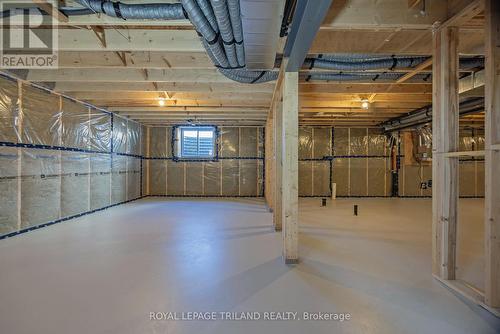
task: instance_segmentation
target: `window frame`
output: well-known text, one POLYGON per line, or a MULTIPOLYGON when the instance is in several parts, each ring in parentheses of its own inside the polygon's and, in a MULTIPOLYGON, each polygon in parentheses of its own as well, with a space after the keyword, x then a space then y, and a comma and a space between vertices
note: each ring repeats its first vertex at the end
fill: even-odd
POLYGON ((173 159, 176 161, 218 161, 218 142, 219 132, 217 126, 211 125, 177 125, 172 128, 172 145, 173 159), (183 156, 184 135, 184 131, 197 131, 197 139, 198 151, 199 149, 199 131, 213 131, 213 154, 205 156, 200 155, 194 156, 183 156))

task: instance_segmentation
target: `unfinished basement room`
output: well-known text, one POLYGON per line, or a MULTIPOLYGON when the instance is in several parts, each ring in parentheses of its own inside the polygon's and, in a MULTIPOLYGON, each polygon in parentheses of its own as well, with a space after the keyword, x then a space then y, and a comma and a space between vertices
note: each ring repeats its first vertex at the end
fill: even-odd
POLYGON ((322 334, 500 334, 500 0, 0 0, 0 334, 322 334))

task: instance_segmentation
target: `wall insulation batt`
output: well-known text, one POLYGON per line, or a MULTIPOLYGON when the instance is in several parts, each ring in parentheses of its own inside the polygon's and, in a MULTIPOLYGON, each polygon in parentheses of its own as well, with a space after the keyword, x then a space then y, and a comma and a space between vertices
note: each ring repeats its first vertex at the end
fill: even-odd
POLYGON ((0 198, 0 236, 11 234, 50 224, 141 197, 141 134, 144 128, 139 124, 87 105, 5 77, 0 77, 0 198))
MULTIPOLYGON (((340 197, 390 197, 392 186, 391 163, 390 150, 387 136, 378 128, 318 127, 299 127, 299 196, 306 197, 330 197, 332 190, 331 183, 336 183, 336 195, 340 197)), ((421 183, 432 179, 432 164, 405 165, 402 161, 404 157, 404 141, 400 140, 397 172, 398 192, 398 197, 429 197, 433 194, 431 188, 421 189, 421 183)), ((460 197, 484 197, 484 160, 476 159, 460 159, 460 197)), ((460 133, 460 149, 464 151, 481 150, 484 146, 484 133, 480 131, 463 129, 460 133)))
POLYGON ((173 150, 174 145, 172 139, 175 129, 171 127, 149 127, 149 136, 145 140, 149 142, 149 149, 146 155, 148 177, 146 194, 154 196, 188 196, 211 197, 254 197, 263 195, 264 151, 264 127, 231 127, 225 126, 217 128, 217 149, 215 159, 205 160, 184 160, 175 158, 173 150))

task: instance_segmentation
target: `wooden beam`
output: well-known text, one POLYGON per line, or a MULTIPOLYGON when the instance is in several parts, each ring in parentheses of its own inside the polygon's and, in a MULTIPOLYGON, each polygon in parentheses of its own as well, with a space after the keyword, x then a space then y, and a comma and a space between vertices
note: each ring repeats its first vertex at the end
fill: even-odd
POLYGON ((298 86, 298 72, 285 72, 283 82, 283 103, 281 125, 282 150, 281 163, 282 173, 281 177, 282 181, 282 202, 283 254, 285 263, 290 264, 297 263, 299 258, 298 249, 298 145, 298 115, 299 109, 298 86))
POLYGON ((461 10, 438 26, 438 29, 445 29, 451 27, 458 27, 470 21, 474 17, 480 14, 484 9, 484 0, 472 0, 464 7, 461 10))
MULTIPOLYGON (((101 41, 97 39, 93 30, 85 29, 58 29, 58 35, 59 39, 58 46, 58 51, 131 51, 174 52, 205 52, 200 40, 195 31, 189 30, 172 30, 130 29, 106 29, 106 48, 102 45, 101 41)), ((49 33, 50 29, 37 29, 37 32, 44 33, 49 33)), ((22 29, 17 33, 22 33, 22 29)))
POLYGON ((408 8, 410 9, 414 8, 422 2, 422 0, 408 0, 408 8))
POLYGON ((452 152, 444 153, 444 157, 451 158, 470 157, 481 157, 485 156, 485 151, 462 151, 460 152, 452 152))
POLYGON ((394 28, 403 29, 431 29, 433 24, 437 21, 443 21, 447 15, 447 0, 439 0, 427 1, 426 16, 420 15, 419 8, 408 8, 408 1, 380 0, 351 0, 349 1, 333 1, 329 11, 321 27, 322 30, 343 29, 361 29, 365 30, 388 29, 394 28))
POLYGON ((430 66, 432 65, 432 58, 429 58, 429 59, 416 66, 413 70, 414 71, 409 72, 401 77, 402 78, 397 79, 396 82, 398 84, 402 83, 408 80, 418 74, 423 70, 424 70, 430 66))
POLYGON ((197 69, 188 71, 177 69, 163 69, 165 70, 154 69, 148 70, 146 75, 144 70, 140 69, 121 68, 116 69, 112 68, 100 69, 69 69, 49 70, 39 69, 29 70, 25 80, 39 82, 85 82, 89 81, 96 82, 176 82, 211 83, 215 82, 219 83, 235 83, 221 74, 215 69, 197 69))
POLYGON ((197 92, 193 93, 189 92, 172 92, 168 94, 170 96, 163 96, 166 94, 162 91, 149 92, 145 91, 117 91, 110 96, 110 92, 102 92, 82 91, 80 92, 72 92, 70 95, 75 98, 81 100, 108 100, 112 99, 119 100, 157 100, 161 97, 172 100, 206 100, 210 99, 219 100, 243 100, 247 99, 260 100, 266 101, 268 104, 271 99, 271 93, 263 93, 247 92, 243 91, 239 92, 214 93, 206 92, 197 92))
POLYGON ((500 4, 498 0, 485 0, 485 32, 486 66, 485 99, 486 115, 485 128, 486 132, 485 177, 485 258, 486 265, 485 296, 485 303, 491 307, 500 308, 500 193, 500 154, 498 150, 500 143, 500 4))
POLYGON ((165 69, 171 68, 176 69, 214 69, 213 64, 208 57, 205 52, 161 52, 139 51, 130 52, 126 51, 93 51, 89 52, 83 51, 60 51, 58 54, 59 59, 58 64, 58 68, 110 68, 108 67, 119 68, 126 66, 130 68, 165 69))
POLYGON ((134 113, 139 112, 161 112, 184 111, 211 111, 228 112, 238 110, 252 110, 267 111, 270 109, 267 107, 251 107, 247 106, 243 107, 236 107, 204 106, 170 106, 158 107, 160 106, 152 107, 129 107, 126 106, 122 107, 114 107, 107 109, 112 112, 117 112, 126 113, 130 112, 134 113))
POLYGON ((241 84, 233 82, 229 83, 210 83, 188 82, 97 82, 93 81, 85 82, 84 85, 80 82, 63 81, 65 82, 55 82, 54 91, 69 93, 82 91, 91 92, 100 92, 105 91, 110 93, 124 91, 138 91, 161 92, 166 91, 170 93, 180 92, 182 93, 187 92, 202 93, 200 92, 219 93, 235 93, 243 91, 247 92, 264 93, 272 94, 274 85, 273 83, 254 84, 254 85, 241 84))
POLYGON ((457 151, 458 147, 459 114, 458 85, 458 28, 446 28, 435 32, 433 38, 434 59, 433 74, 433 158, 432 173, 433 185, 432 190, 433 194, 433 220, 432 224, 433 238, 433 274, 441 279, 450 280, 455 280, 456 253, 458 190, 458 159, 447 159, 444 154, 457 151))
MULTIPOLYGON (((395 85, 398 84, 405 82, 421 72, 423 70, 427 68, 432 65, 432 58, 429 58, 429 59, 416 66, 412 71, 407 73, 398 79, 396 80, 395 85)), ((376 97, 377 93, 373 93, 368 99, 370 103, 372 103, 376 97)), ((391 89, 392 85, 390 86, 389 86, 387 90, 391 89)))
POLYGON ((60 11, 59 11, 57 7, 53 6, 52 3, 50 3, 45 0, 32 0, 38 7, 50 15, 58 22, 64 22, 64 23, 68 22, 68 17, 60 11))
MULTIPOLYGON (((432 53, 432 40, 430 30, 422 37, 422 30, 401 30, 395 33, 393 37, 390 41, 386 41, 387 35, 387 31, 379 30, 359 30, 354 28, 343 30, 320 30, 317 35, 309 52, 310 54, 331 53, 351 53, 374 54, 386 54, 415 55, 430 56, 432 53), (409 45, 408 42, 418 40, 419 41, 409 45), (384 48, 379 49, 380 44, 384 44, 384 48)), ((484 54, 482 32, 475 30, 469 30, 461 29, 460 34, 460 39, 459 52, 464 55, 480 55, 484 54)))
MULTIPOLYGON (((165 100, 165 106, 208 107, 225 107, 242 108, 269 107, 269 102, 261 100, 261 101, 248 98, 247 99, 231 100, 217 100, 213 99, 201 100, 165 100)), ((157 101, 147 100, 142 101, 130 100, 123 101, 117 100, 87 100, 88 102, 102 106, 113 107, 126 107, 131 106, 148 108, 149 107, 153 107, 158 105, 157 101)))
POLYGON ((387 83, 385 84, 369 84, 347 83, 311 83, 301 82, 299 86, 300 93, 311 94, 309 93, 322 94, 338 93, 355 94, 386 93, 404 94, 421 93, 432 94, 432 84, 408 84, 392 85, 387 83))

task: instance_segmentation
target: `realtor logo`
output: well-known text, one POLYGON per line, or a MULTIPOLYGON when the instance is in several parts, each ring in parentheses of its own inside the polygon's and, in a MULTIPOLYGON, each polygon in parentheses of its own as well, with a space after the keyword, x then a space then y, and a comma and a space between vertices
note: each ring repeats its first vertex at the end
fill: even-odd
MULTIPOLYGON (((57 54, 57 46, 58 38, 57 25, 50 13, 45 13, 35 7, 32 0, 2 0, 0 3, 0 11, 3 15, 0 18, 1 27, 0 42, 0 68, 22 69, 31 68, 56 68, 58 59, 57 54)), ((52 8, 57 8, 57 4, 55 0, 49 0, 45 2, 55 6, 52 8)))

